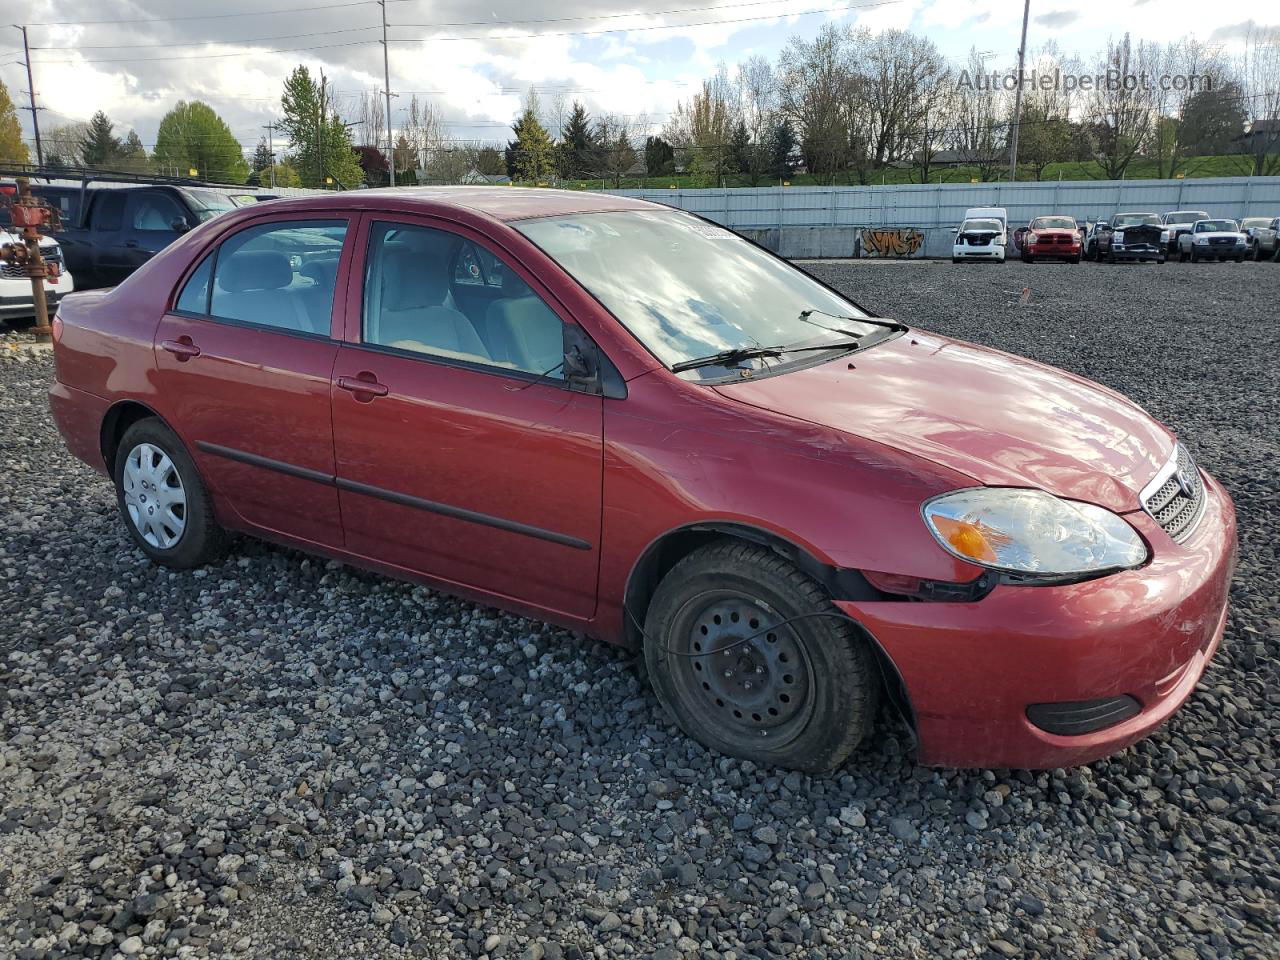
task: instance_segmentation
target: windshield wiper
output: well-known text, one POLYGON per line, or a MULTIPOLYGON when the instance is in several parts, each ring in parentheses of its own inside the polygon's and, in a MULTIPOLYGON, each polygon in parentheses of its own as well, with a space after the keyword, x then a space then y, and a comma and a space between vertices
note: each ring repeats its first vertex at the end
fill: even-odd
POLYGON ((756 346, 735 348, 715 354, 678 363, 672 366, 672 371, 677 373, 692 369, 709 366, 735 364, 743 360, 761 357, 779 357, 785 354, 831 350, 850 350, 861 346, 860 338, 850 334, 851 339, 820 344, 801 346, 774 346, 770 347, 756 346))
POLYGON ((735 364, 743 360, 764 357, 780 357, 786 348, 779 347, 750 346, 734 348, 714 354, 677 363, 671 367, 673 372, 681 372, 706 366, 735 364))
POLYGON ((813 314, 817 314, 834 319, 847 321, 855 323, 865 323, 900 330, 907 330, 906 326, 892 319, 867 316, 856 317, 829 313, 816 308, 809 308, 801 311, 798 319, 820 327, 854 337, 859 336, 850 331, 838 328, 826 326, 810 319, 813 314))

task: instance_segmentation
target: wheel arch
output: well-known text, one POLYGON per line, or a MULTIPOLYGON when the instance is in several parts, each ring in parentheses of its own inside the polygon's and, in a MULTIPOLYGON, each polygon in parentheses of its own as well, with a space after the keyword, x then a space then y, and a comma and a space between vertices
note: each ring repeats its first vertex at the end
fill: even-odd
MULTIPOLYGON (((778 533, 738 521, 702 521, 672 529, 654 538, 636 560, 627 579, 623 602, 624 635, 627 646, 637 649, 642 645, 642 624, 655 591, 666 572, 687 555, 702 546, 720 539, 736 539, 763 546, 779 554, 822 585, 833 599, 874 601, 889 599, 873 587, 858 570, 839 568, 823 562, 807 549, 778 533)), ((872 648, 882 677, 884 691, 898 711, 914 739, 916 735, 916 717, 909 693, 896 665, 871 631, 858 622, 857 627, 872 648)))
POLYGON ((144 404, 135 400, 122 400, 111 406, 104 417, 100 429, 99 443, 104 462, 109 473, 114 475, 116 453, 126 431, 135 423, 148 418, 155 418, 165 423, 162 417, 151 408, 144 404))

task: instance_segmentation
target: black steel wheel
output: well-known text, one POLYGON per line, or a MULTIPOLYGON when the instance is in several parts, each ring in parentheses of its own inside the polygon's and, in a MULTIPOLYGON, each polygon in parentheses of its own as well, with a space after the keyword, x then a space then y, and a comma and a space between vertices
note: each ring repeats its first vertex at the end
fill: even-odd
POLYGON ((845 760, 870 729, 879 692, 879 674, 870 645, 854 624, 840 615, 823 588, 778 554, 755 544, 726 540, 696 550, 677 564, 660 583, 646 616, 645 661, 657 697, 688 736, 719 752, 763 763, 809 771, 829 770, 845 760))

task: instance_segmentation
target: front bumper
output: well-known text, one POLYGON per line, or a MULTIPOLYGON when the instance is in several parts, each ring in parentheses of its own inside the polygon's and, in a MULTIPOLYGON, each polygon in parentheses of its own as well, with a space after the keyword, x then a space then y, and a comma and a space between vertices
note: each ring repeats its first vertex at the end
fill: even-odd
POLYGON ((1159 244, 1133 244, 1129 245, 1113 244, 1111 252, 1116 260, 1153 260, 1165 258, 1165 253, 1159 244))
POLYGON ((1026 255, 1037 258, 1053 258, 1074 259, 1081 256, 1081 244, 1077 243, 1043 243, 1031 244, 1026 247, 1026 255))
MULTIPOLYGON (((0 282, 0 318, 23 318, 35 316, 30 281, 25 279, 2 278, 0 282)), ((60 299, 74 290, 74 284, 70 274, 63 271, 56 284, 45 283, 44 288, 50 319, 60 299)))
POLYGON ((989 260, 1003 260, 1006 254, 1004 244, 991 244, 984 246, 976 246, 956 244, 953 248, 953 258, 962 259, 989 260))
POLYGON ((1226 260, 1247 256, 1249 251, 1248 245, 1242 244, 1193 244, 1191 249, 1194 255, 1201 259, 1211 259, 1226 260))
POLYGON ((983 600, 971 603, 903 602, 840 602, 837 606, 864 625, 899 672, 915 717, 920 763, 947 767, 1054 768, 1087 763, 1129 746, 1162 725, 1190 695, 1222 639, 1236 552, 1236 522, 1231 500, 1219 484, 1206 474, 1206 510, 1187 541, 1177 545, 1145 512, 1127 516, 1151 546, 1153 558, 1145 567, 1078 584, 1054 587, 999 586, 983 600), (1138 700, 1140 711, 1114 725, 1073 737, 1049 733, 1027 719, 1028 706, 1127 697, 1138 700))

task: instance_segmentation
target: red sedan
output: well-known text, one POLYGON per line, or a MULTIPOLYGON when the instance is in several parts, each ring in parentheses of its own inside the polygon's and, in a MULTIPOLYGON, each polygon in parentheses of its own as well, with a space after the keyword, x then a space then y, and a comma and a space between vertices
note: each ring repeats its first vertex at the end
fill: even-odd
POLYGON ((1020 232, 1021 259, 1028 264, 1038 259, 1057 259, 1079 264, 1082 258, 1082 247, 1080 230, 1073 217, 1055 215, 1038 217, 1032 220, 1028 228, 1020 232))
POLYGON ((1118 394, 1052 368, 880 319, 767 251, 692 215, 629 198, 540 190, 461 188, 376 191, 268 202, 228 213, 189 232, 116 288, 68 297, 57 317, 52 411, 71 451, 115 480, 123 524, 140 550, 159 563, 183 569, 217 559, 234 530, 427 584, 642 650, 658 699, 690 736, 721 752, 810 771, 835 767, 870 735, 879 697, 890 696, 914 728, 922 763, 955 766, 1054 767, 1091 761, 1149 734, 1187 698, 1221 639, 1236 546, 1232 502, 1166 429, 1118 394))

